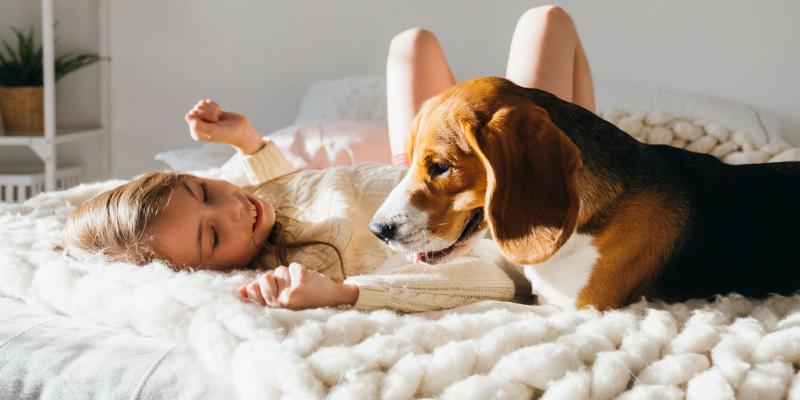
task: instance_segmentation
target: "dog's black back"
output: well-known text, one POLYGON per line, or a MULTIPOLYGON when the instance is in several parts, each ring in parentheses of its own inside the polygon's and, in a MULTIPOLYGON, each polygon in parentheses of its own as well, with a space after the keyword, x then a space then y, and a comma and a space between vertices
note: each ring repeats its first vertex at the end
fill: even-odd
POLYGON ((552 121, 571 138, 581 151, 584 164, 597 173, 614 180, 628 190, 657 190, 675 200, 675 206, 683 210, 686 219, 680 241, 676 242, 647 295, 670 301, 711 297, 732 292, 754 297, 762 297, 772 293, 791 294, 800 290, 800 162, 792 162, 740 165, 728 165, 709 155, 696 153, 668 146, 642 144, 592 112, 540 90, 527 88, 528 97, 548 112, 552 121))
POLYGON ((680 182, 685 184, 688 203, 688 223, 684 241, 678 245, 673 257, 664 267, 653 291, 666 300, 680 300, 735 292, 754 297, 762 297, 772 293, 788 295, 800 290, 800 163, 792 162, 740 165, 736 166, 723 164, 713 157, 667 147, 654 147, 650 150, 672 166, 671 174, 680 182))

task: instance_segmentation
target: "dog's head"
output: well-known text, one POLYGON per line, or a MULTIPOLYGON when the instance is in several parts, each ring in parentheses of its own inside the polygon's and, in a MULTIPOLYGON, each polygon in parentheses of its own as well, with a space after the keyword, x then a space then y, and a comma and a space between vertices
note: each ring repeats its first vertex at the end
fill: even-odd
POLYGON ((546 110, 536 105, 524 89, 503 78, 478 78, 454 86, 424 103, 413 124, 407 146, 407 154, 411 164, 407 174, 375 214, 369 228, 395 251, 406 253, 412 261, 442 262, 466 253, 474 242, 484 235, 487 225, 506 257, 517 263, 535 263, 545 260, 561 247, 574 230, 579 206, 575 175, 582 164, 578 148, 550 119, 546 110))

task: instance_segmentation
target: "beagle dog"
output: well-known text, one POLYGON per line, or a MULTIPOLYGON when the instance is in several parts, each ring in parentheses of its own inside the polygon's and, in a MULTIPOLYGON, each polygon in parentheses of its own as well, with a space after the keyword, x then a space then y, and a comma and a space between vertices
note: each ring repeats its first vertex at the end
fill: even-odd
POLYGON ((573 307, 593 306, 601 310, 621 307, 645 296, 673 302, 735 292, 754 297, 794 293, 800 286, 800 163, 792 162, 730 166, 711 156, 662 145, 644 145, 591 112, 540 90, 520 87, 503 78, 487 77, 461 82, 425 103, 414 121, 406 151, 412 166, 376 213, 369 229, 396 251, 408 253, 412 260, 435 264, 463 254, 488 230, 505 256, 522 267, 538 297, 546 302, 573 307))

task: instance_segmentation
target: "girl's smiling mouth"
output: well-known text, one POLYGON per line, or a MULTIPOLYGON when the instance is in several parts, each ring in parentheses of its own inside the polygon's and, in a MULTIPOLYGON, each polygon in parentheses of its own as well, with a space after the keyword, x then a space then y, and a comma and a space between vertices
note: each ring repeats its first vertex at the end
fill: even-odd
POLYGON ((263 207, 258 200, 255 199, 248 196, 247 198, 253 206, 254 210, 254 221, 252 225, 252 231, 255 231, 260 224, 263 219, 263 207))

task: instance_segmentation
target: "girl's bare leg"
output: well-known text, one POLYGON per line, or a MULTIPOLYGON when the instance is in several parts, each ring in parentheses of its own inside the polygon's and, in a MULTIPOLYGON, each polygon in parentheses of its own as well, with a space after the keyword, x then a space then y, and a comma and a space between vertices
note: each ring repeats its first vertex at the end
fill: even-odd
MULTIPOLYGON (((563 9, 555 6, 543 6, 529 10, 521 16, 516 26, 508 59, 507 78, 522 86, 540 88, 592 111, 595 109, 594 92, 590 68, 572 19, 563 9)), ((412 28, 397 35, 392 39, 387 60, 387 89, 388 123, 391 151, 396 164, 407 165, 405 158, 405 142, 409 132, 410 124, 423 102, 455 84, 455 80, 446 60, 440 44, 431 32, 418 28, 412 28)))
POLYGON ((405 142, 408 136, 411 123, 425 100, 438 94, 454 84, 455 80, 445 58, 444 53, 437 39, 431 32, 418 28, 413 28, 402 32, 394 37, 391 42, 387 59, 387 108, 388 126, 393 164, 408 166, 405 154, 405 142))
POLYGON ((591 111, 595 111, 594 89, 589 65, 572 18, 562 8, 555 6, 541 6, 526 11, 518 20, 513 36, 509 54, 506 77, 520 86, 542 89, 554 94, 560 98, 577 104, 591 111))

